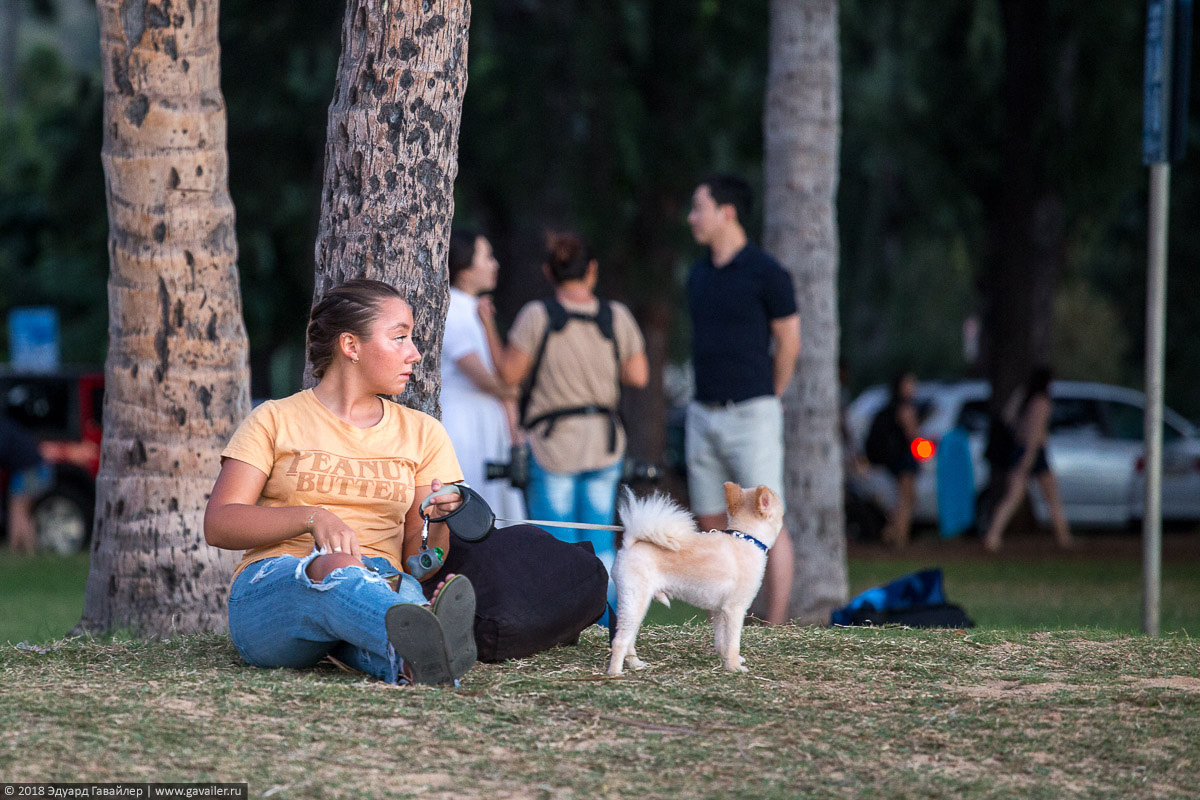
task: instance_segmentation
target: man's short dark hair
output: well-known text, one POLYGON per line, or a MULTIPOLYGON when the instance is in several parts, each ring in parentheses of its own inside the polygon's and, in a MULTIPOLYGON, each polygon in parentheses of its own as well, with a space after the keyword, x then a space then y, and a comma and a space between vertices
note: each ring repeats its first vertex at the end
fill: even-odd
POLYGON ((708 187, 711 195, 717 205, 732 205, 736 211, 738 223, 746 227, 753 208, 753 192, 748 182, 736 175, 725 173, 717 173, 706 177, 700 184, 708 187))

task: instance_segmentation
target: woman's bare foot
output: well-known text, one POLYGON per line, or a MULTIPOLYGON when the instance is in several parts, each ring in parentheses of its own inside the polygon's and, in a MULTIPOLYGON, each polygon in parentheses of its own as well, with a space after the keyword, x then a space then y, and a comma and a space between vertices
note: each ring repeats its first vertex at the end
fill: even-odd
POLYGON ((457 575, 454 573, 449 573, 439 582, 435 588, 433 593, 430 598, 429 606, 435 606, 439 595, 448 582, 457 575))

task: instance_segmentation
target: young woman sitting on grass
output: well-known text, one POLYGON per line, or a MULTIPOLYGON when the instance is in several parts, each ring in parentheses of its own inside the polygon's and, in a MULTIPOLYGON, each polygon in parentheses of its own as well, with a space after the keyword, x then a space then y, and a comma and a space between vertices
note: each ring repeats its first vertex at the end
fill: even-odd
MULTIPOLYGON (((309 356, 319 384, 289 397, 260 405, 239 427, 222 453, 222 464, 204 518, 206 540, 213 546, 245 552, 234 576, 228 603, 231 639, 246 662, 261 667, 310 667, 328 655, 391 683, 449 684, 466 673, 476 661, 474 588, 465 576, 446 576, 428 605, 420 582, 403 570, 403 563, 420 548, 422 523, 418 508, 426 496, 463 477, 448 435, 437 419, 378 397, 402 394, 421 355, 412 341, 413 310, 394 287, 378 281, 356 279, 331 288, 312 310, 308 328, 309 356)), ((441 517, 460 505, 458 496, 436 497, 430 516, 441 517)), ((449 550, 445 524, 431 524, 428 544, 449 550)))

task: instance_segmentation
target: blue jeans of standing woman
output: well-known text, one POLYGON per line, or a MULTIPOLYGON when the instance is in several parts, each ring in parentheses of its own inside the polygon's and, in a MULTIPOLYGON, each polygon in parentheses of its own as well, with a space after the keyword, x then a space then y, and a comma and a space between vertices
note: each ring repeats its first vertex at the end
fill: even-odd
MULTIPOLYGON (((526 492, 526 504, 531 518, 552 521, 575 522, 606 525, 613 524, 617 490, 622 470, 622 461, 601 469, 571 473, 559 473, 546 470, 533 458, 530 463, 530 477, 526 492)), ((616 609, 616 592, 611 576, 615 554, 615 533, 604 531, 554 527, 547 530, 560 540, 568 543, 589 542, 609 573, 608 602, 611 611, 616 609)), ((596 624, 608 627, 610 610, 596 624)))
POLYGON ((253 666, 302 668, 314 666, 328 654, 354 668, 392 683, 398 683, 402 663, 389 641, 385 625, 386 612, 394 605, 402 603, 423 604, 427 602, 419 582, 410 575, 399 573, 385 558, 367 557, 362 561, 373 570, 355 565, 334 569, 318 584, 307 576, 308 564, 321 553, 317 551, 302 559, 287 554, 252 563, 233 582, 228 603, 231 638, 244 660, 253 666), (394 592, 387 579, 400 574, 399 590, 394 592))

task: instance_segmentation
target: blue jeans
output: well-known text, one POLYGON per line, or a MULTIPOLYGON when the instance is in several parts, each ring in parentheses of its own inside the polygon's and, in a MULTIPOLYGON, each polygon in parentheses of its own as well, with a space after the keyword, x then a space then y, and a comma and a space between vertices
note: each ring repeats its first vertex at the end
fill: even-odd
MULTIPOLYGON (((577 522, 608 525, 613 523, 617 490, 624 462, 620 461, 610 467, 578 473, 557 473, 546 470, 533 458, 530 463, 530 478, 526 491, 527 508, 531 518, 552 521, 577 522)), ((602 531, 552 527, 547 530, 560 540, 568 543, 589 542, 609 573, 608 602, 611 610, 616 610, 616 589, 611 577, 615 554, 615 534, 610 531, 602 531)), ((608 627, 610 611, 606 611, 597 624, 608 627)))
POLYGON ((257 667, 311 668, 329 654, 347 665, 391 683, 398 683, 402 663, 388 640, 384 619, 389 608, 400 603, 426 604, 420 583, 410 575, 399 573, 385 558, 365 557, 364 563, 376 569, 377 573, 356 565, 333 570, 321 583, 314 583, 306 574, 307 565, 320 554, 316 551, 302 559, 287 555, 258 561, 248 566, 232 584, 228 606, 231 639, 245 661, 257 667), (386 578, 400 574, 399 592, 393 591, 386 578))

